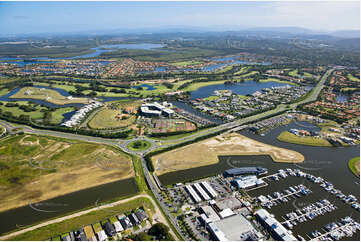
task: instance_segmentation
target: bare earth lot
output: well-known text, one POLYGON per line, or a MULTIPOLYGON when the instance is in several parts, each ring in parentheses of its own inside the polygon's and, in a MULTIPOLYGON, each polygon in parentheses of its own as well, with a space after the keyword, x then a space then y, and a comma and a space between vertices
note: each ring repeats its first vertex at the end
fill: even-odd
POLYGON ((273 146, 256 141, 236 133, 229 133, 221 135, 193 144, 188 145, 175 150, 166 152, 155 156, 152 159, 157 175, 159 175, 176 170, 186 169, 218 163, 218 156, 223 155, 270 155, 275 162, 299 163, 304 161, 304 156, 297 152, 273 146))
POLYGON ((0 211, 22 206, 62 195, 83 189, 118 180, 126 179, 132 177, 134 173, 131 159, 123 153, 109 146, 82 142, 78 142, 42 136, 28 135, 20 135, 7 138, 0 141, 0 211))

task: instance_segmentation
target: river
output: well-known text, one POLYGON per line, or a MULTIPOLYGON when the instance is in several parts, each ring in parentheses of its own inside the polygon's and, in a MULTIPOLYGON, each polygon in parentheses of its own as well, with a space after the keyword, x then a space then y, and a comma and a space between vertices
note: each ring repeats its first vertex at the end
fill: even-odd
POLYGON ((43 57, 29 58, 29 60, 24 62, 24 58, 14 57, 0 57, 1 62, 2 61, 13 61, 8 63, 14 63, 18 64, 22 66, 29 64, 46 63, 53 63, 48 61, 48 60, 65 59, 71 59, 92 58, 97 57, 101 55, 102 53, 109 52, 119 49, 137 49, 148 50, 159 49, 164 47, 166 46, 162 44, 146 43, 139 43, 137 44, 115 44, 103 45, 90 49, 94 51, 91 53, 86 54, 78 56, 68 57, 63 58, 61 57, 57 58, 43 57), (37 62, 39 61, 45 61, 43 62, 37 62))

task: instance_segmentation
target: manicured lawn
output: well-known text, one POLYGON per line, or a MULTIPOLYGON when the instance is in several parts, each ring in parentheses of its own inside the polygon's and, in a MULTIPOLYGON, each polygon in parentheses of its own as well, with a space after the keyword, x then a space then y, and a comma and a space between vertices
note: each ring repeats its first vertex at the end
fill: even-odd
POLYGON ((353 173, 357 176, 360 176, 360 157, 356 157, 352 159, 348 162, 348 166, 349 168, 352 172, 353 173))
MULTIPOLYGON (((10 240, 24 241, 39 240, 45 240, 56 235, 75 230, 89 224, 95 223, 97 221, 103 220, 116 215, 141 207, 145 207, 147 212, 149 208, 153 214, 155 212, 154 207, 148 198, 145 198, 137 198, 129 202, 122 204, 117 205, 109 209, 105 209, 94 211, 84 215, 61 222, 50 225, 31 231, 25 233, 11 238, 10 240)), ((100 224, 96 223, 99 225, 95 225, 96 228, 102 230, 100 224)))
POLYGON ((192 60, 190 61, 186 61, 171 63, 174 65, 180 67, 191 65, 195 65, 203 63, 204 62, 192 60))
POLYGON ((313 77, 312 74, 311 74, 307 72, 303 72, 303 76, 311 78, 313 77))
POLYGON ((64 117, 63 114, 74 111, 76 109, 73 107, 63 107, 65 108, 60 108, 56 109, 53 113, 52 111, 52 116, 51 123, 56 124, 57 124, 61 123, 64 117))
POLYGON ((241 69, 237 72, 234 73, 234 75, 240 75, 246 73, 248 69, 248 67, 241 67, 241 69))
POLYGON ((89 101, 88 98, 73 98, 69 99, 66 97, 62 95, 57 91, 49 89, 45 89, 33 87, 24 87, 15 94, 10 97, 13 98, 28 98, 41 100, 48 101, 48 102, 60 105, 76 103, 82 103, 86 104, 90 102, 89 101))
POLYGON ((242 77, 243 77, 243 78, 251 76, 256 74, 260 72, 257 71, 252 71, 250 72, 239 76, 242 77))
POLYGON ((313 146, 332 146, 326 139, 320 138, 310 137, 306 136, 304 137, 300 137, 291 133, 287 131, 283 131, 277 138, 279 140, 285 142, 297 144, 313 146))
POLYGON ((230 65, 226 66, 215 71, 215 73, 219 74, 222 73, 226 72, 232 69, 233 67, 233 65, 230 65))
POLYGON ((112 102, 105 105, 107 106, 102 107, 100 111, 96 113, 96 115, 89 121, 88 126, 93 129, 104 129, 109 128, 126 127, 134 123, 136 119, 136 113, 141 103, 140 101, 123 100, 121 101, 112 102))
POLYGON ((351 74, 349 73, 347 76, 348 79, 352 81, 359 82, 361 81, 356 77, 355 77, 351 74))
POLYGON ((294 77, 298 77, 298 69, 296 69, 290 72, 289 73, 290 76, 294 77))
POLYGON ((131 150, 137 151, 144 150, 148 149, 151 145, 152 144, 145 140, 137 140, 135 141, 134 141, 128 144, 127 148, 131 150))
POLYGON ((202 99, 208 101, 218 100, 220 97, 218 96, 212 96, 214 95, 210 96, 206 98, 202 99))
POLYGON ((206 86, 213 85, 223 84, 226 80, 221 80, 219 81, 203 82, 197 82, 190 85, 184 89, 181 90, 183 91, 195 91, 202 87, 206 86))
MULTIPOLYGON (((39 110, 45 110, 45 108, 38 106, 36 107, 36 111, 29 112, 25 112, 21 109, 18 107, 7 107, 5 106, 8 102, 4 101, 0 101, 4 104, 0 106, 0 108, 4 114, 4 112, 11 112, 13 116, 19 117, 21 115, 28 115, 34 120, 38 119, 42 119, 44 114, 39 110)), ((30 103, 26 101, 17 101, 15 102, 10 102, 11 103, 16 103, 20 105, 27 105, 30 103)))
POLYGON ((291 82, 282 80, 275 78, 269 78, 265 79, 258 80, 260 81, 258 82, 276 82, 283 83, 291 85, 296 85, 296 84, 291 82))

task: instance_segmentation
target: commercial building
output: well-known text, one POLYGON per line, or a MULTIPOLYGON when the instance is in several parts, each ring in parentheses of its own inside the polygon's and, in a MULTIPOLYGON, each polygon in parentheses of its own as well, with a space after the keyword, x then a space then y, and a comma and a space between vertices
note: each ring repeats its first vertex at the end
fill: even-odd
POLYGON ((199 183, 195 183, 194 186, 194 187, 198 192, 198 193, 205 201, 210 200, 210 197, 208 195, 203 189, 200 185, 199 183))
POLYGON ((213 239, 220 241, 228 241, 228 239, 227 239, 222 231, 218 229, 217 225, 214 223, 209 223, 207 227, 209 232, 210 232, 211 236, 212 234, 213 239))
POLYGON ((239 177, 234 179, 231 183, 237 187, 239 189, 247 189, 263 185, 266 183, 261 179, 259 179, 255 176, 246 176, 244 177, 239 177))
POLYGON ((297 241, 297 239, 293 236, 291 231, 287 230, 283 225, 274 218, 274 216, 264 209, 258 209, 255 214, 258 221, 270 232, 272 236, 275 240, 290 241, 297 241))
POLYGON ((209 182, 204 181, 200 183, 202 184, 201 185, 204 189, 210 196, 210 197, 215 198, 219 195, 218 194, 208 183, 209 182))
POLYGON ((170 109, 165 107, 165 106, 160 104, 156 102, 152 103, 150 103, 142 104, 140 108, 140 114, 144 116, 151 117, 161 117, 159 116, 171 117, 174 115, 174 111, 170 109))
POLYGON ((200 214, 204 214, 206 216, 207 220, 204 221, 205 223, 219 221, 220 219, 220 218, 216 212, 216 210, 215 212, 211 206, 203 206, 199 208, 199 212, 200 214))
POLYGON ((230 177, 243 175, 248 174, 256 175, 258 175, 256 176, 265 174, 269 171, 265 168, 261 167, 242 167, 240 168, 235 168, 229 169, 224 172, 224 175, 230 177))
POLYGON ((236 215, 230 216, 221 220, 211 223, 207 226, 209 231, 215 239, 222 241, 228 240, 233 241, 256 240, 260 240, 264 237, 260 232, 255 229, 251 222, 241 215, 237 213, 236 215))
POLYGON ((191 185, 188 185, 185 187, 187 191, 193 200, 197 203, 201 202, 202 200, 194 190, 191 185))

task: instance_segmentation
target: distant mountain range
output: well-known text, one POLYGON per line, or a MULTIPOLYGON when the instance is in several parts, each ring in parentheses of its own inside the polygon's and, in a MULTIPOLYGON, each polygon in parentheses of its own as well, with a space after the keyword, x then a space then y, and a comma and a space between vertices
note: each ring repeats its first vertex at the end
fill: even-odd
MULTIPOLYGON (((228 32, 240 34, 249 34, 256 35, 288 37, 293 36, 303 36, 301 35, 310 36, 330 36, 340 38, 360 38, 360 30, 351 30, 327 31, 313 30, 300 27, 259 27, 249 28, 237 26, 212 26, 208 27, 186 26, 162 26, 158 27, 138 28, 122 28, 85 31, 78 32, 58 33, 43 33, 35 34, 37 33, 26 35, 29 36, 44 36, 48 35, 52 36, 78 35, 105 35, 112 34, 110 35, 123 34, 149 34, 172 33, 199 33, 222 32, 228 32)), ((20 37, 20 35, 11 35, 14 37, 20 37)))

